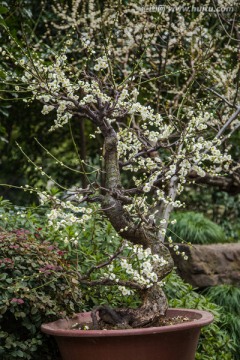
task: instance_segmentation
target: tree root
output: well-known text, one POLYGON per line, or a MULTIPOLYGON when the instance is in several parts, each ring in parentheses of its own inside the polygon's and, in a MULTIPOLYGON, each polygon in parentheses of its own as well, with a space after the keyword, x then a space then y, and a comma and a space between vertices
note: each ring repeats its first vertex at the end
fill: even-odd
POLYGON ((113 309, 106 305, 98 306, 94 308, 91 314, 93 325, 93 329, 97 330, 101 328, 104 328, 104 324, 109 325, 115 329, 120 329, 139 328, 155 326, 159 321, 165 315, 167 308, 167 301, 165 296, 163 292, 159 286, 155 285, 147 290, 144 295, 143 304, 140 308, 134 309, 113 309))

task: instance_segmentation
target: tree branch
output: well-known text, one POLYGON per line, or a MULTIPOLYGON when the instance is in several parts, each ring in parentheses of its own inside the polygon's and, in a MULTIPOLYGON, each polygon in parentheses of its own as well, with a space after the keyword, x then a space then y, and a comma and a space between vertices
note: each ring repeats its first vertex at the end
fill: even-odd
POLYGON ((193 172, 188 176, 189 180, 194 180, 196 184, 205 184, 218 187, 223 191, 227 192, 230 194, 235 195, 240 193, 240 175, 236 174, 233 174, 232 177, 228 177, 214 176, 205 175, 204 177, 200 177, 194 172, 193 172))
POLYGON ((89 270, 81 279, 82 280, 87 280, 91 274, 91 273, 112 263, 113 260, 117 258, 119 254, 123 251, 124 247, 124 244, 121 244, 121 245, 118 249, 116 253, 112 255, 109 259, 102 263, 97 265, 92 266, 89 270))
POLYGON ((219 138, 223 133, 230 125, 237 117, 239 115, 240 111, 240 106, 237 106, 237 109, 233 114, 227 121, 219 131, 216 136, 216 138, 219 138))

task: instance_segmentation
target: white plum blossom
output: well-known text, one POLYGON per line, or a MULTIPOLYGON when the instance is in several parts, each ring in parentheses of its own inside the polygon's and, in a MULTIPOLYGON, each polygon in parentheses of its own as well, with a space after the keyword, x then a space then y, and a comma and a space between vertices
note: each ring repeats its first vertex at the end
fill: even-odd
MULTIPOLYGON (((126 249, 131 252, 132 255, 114 260, 111 264, 106 267, 103 276, 105 278, 113 279, 117 282, 121 280, 125 273, 129 280, 141 286, 146 287, 150 287, 154 284, 157 283, 161 284, 161 282, 158 278, 156 271, 157 267, 163 267, 166 265, 166 261, 160 256, 156 254, 152 254, 150 247, 145 249, 141 246, 137 245, 132 245, 126 242, 126 249), (121 266, 121 274, 117 269, 121 266)), ((125 287, 119 287, 123 295, 130 295, 133 293, 125 291, 125 287)))
POLYGON ((106 56, 105 56, 98 58, 96 61, 96 63, 94 67, 94 70, 98 71, 103 69, 107 69, 108 67, 108 61, 106 56))

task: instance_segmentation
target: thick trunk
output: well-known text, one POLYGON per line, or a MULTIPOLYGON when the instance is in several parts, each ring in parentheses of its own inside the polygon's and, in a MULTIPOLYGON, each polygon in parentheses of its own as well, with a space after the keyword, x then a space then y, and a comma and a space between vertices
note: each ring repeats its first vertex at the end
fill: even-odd
MULTIPOLYGON (((165 259, 167 263, 167 265, 161 267, 159 266, 154 270, 157 274, 159 280, 163 279, 173 268, 173 261, 168 250, 159 239, 153 226, 137 225, 131 220, 130 216, 124 208, 121 200, 119 200, 117 196, 113 196, 110 192, 121 193, 121 182, 118 162, 117 145, 117 139, 116 135, 113 131, 110 136, 105 137, 104 151, 105 173, 105 185, 109 192, 105 194, 102 204, 102 208, 116 231, 124 238, 134 244, 139 244, 146 248, 150 247, 153 254, 157 254, 165 259)), ((155 322, 157 318, 165 314, 167 307, 167 300, 160 286, 156 284, 142 292, 143 305, 138 309, 134 310, 130 310, 132 318, 132 327, 149 325, 155 322)))

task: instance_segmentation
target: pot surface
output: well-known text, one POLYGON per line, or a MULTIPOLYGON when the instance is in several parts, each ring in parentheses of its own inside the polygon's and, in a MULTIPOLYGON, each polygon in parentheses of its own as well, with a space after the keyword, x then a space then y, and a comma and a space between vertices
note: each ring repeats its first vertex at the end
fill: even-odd
POLYGON ((42 325, 41 329, 43 332, 54 336, 58 344, 63 360, 161 360, 194 360, 199 336, 202 327, 213 322, 213 315, 205 311, 182 309, 169 309, 167 313, 167 317, 174 317, 179 316, 188 317, 191 321, 180 324, 159 327, 119 330, 70 330, 71 326, 78 322, 91 322, 91 317, 90 313, 84 313, 78 314, 75 318, 67 320, 60 320, 47 324, 42 325))

